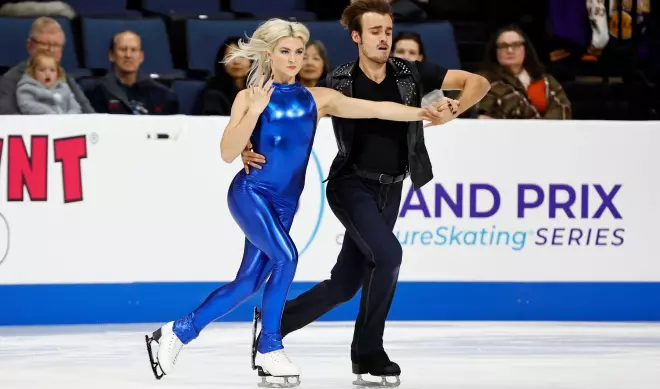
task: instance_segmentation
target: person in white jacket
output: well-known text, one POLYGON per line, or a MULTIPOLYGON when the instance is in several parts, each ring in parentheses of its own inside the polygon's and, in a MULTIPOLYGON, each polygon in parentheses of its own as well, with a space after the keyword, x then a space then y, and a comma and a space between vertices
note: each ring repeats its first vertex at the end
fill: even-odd
POLYGON ((599 56, 609 41, 609 36, 607 16, 606 6, 604 0, 587 0, 587 8, 592 30, 592 37, 591 44, 588 50, 589 55, 599 56))

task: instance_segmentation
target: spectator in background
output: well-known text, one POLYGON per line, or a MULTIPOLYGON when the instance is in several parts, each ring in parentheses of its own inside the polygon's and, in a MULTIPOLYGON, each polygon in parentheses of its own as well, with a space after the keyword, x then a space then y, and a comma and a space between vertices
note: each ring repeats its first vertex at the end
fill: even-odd
POLYGON ((491 89, 483 99, 476 105, 480 119, 571 119, 571 107, 570 102, 562 87, 554 77, 546 73, 530 41, 521 29, 515 26, 510 26, 501 29, 493 35, 486 48, 486 56, 484 66, 484 75, 491 83, 491 89))
MULTIPOLYGON (((26 45, 27 50, 31 59, 38 51, 44 50, 52 53, 57 62, 61 61, 62 54, 65 43, 65 35, 59 23, 54 19, 47 17, 40 17, 35 20, 31 27, 26 45)), ((16 115, 20 113, 16 96, 17 86, 20 80, 23 76, 31 60, 29 59, 18 64, 9 70, 0 79, 0 114, 11 115, 16 115)), ((82 90, 72 77, 66 75, 66 82, 74 95, 75 99, 81 107, 83 113, 94 113, 94 110, 82 90)))
POLYGON ((82 111, 66 81, 66 74, 53 53, 43 51, 35 54, 25 73, 18 83, 17 88, 17 101, 21 114, 35 115, 40 114, 78 114, 82 111))
MULTIPOLYGON (((425 53, 424 46, 420 35, 414 32, 402 31, 393 39, 393 47, 392 56, 405 59, 409 61, 416 61, 423 62, 425 53)), ((422 106, 426 106, 442 99, 446 95, 439 89, 425 92, 426 93, 422 100, 422 106)))
POLYGON ((306 46, 306 50, 303 58, 303 62, 301 70, 298 75, 300 82, 307 87, 315 87, 318 81, 325 78, 330 69, 330 63, 326 47, 320 40, 310 40, 306 46))
POLYGON ((179 114, 179 104, 176 95, 166 87, 147 76, 139 75, 139 69, 144 59, 144 53, 142 49, 140 36, 132 31, 123 31, 116 34, 111 41, 108 55, 113 67, 108 74, 100 79, 89 89, 87 93, 92 105, 98 113, 145 115, 166 115, 179 114))
POLYGON ((246 78, 252 62, 244 58, 233 59, 227 63, 222 63, 231 48, 238 48, 239 37, 230 37, 225 40, 216 53, 215 66, 215 75, 206 82, 195 103, 193 110, 193 115, 212 115, 229 116, 231 111, 232 104, 237 94, 242 90, 246 88, 246 78))

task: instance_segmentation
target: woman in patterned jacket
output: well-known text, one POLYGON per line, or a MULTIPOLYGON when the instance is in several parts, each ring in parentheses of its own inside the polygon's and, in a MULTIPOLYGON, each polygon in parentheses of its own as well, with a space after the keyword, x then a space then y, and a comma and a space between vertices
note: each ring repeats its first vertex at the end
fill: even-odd
POLYGON ((565 92, 557 80, 545 71, 531 43, 522 30, 515 26, 508 26, 496 32, 487 46, 483 75, 491 82, 491 89, 477 106, 479 119, 545 119, 566 120, 572 118, 571 104, 565 92))

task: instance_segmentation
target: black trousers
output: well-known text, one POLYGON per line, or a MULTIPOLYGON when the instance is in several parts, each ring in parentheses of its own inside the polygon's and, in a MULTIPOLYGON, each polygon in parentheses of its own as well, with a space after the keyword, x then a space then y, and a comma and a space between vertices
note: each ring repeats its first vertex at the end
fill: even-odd
POLYGON ((402 257, 402 248, 393 231, 398 214, 401 199, 402 183, 386 184, 356 176, 354 172, 345 172, 328 182, 326 191, 329 204, 334 213, 346 229, 342 247, 335 266, 332 270, 330 279, 321 282, 295 299, 287 301, 283 312, 281 328, 283 336, 301 328, 314 321, 333 308, 349 300, 362 288, 359 314, 356 320, 351 348, 351 357, 355 361, 357 357, 383 351, 383 338, 385 323, 395 293, 402 257))

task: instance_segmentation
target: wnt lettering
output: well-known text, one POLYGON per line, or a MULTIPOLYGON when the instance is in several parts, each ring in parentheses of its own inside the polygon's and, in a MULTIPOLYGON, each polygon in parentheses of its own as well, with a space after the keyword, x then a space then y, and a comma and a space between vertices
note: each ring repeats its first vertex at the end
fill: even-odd
MULTIPOLYGON (((9 136, 7 140, 0 138, 0 162, 7 167, 7 201, 17 202, 24 201, 24 187, 31 201, 48 201, 49 145, 49 139, 47 135, 30 136, 31 151, 28 155, 23 136, 9 136)), ((87 148, 86 135, 66 138, 53 139, 53 160, 61 165, 61 170, 63 186, 63 197, 65 203, 82 201, 83 197, 81 166, 81 160, 87 157, 87 148)))

